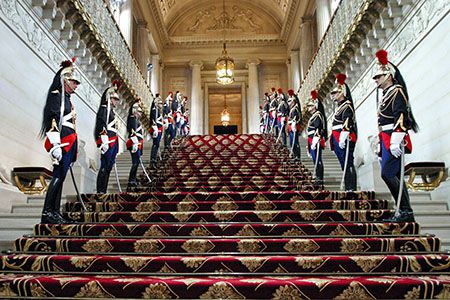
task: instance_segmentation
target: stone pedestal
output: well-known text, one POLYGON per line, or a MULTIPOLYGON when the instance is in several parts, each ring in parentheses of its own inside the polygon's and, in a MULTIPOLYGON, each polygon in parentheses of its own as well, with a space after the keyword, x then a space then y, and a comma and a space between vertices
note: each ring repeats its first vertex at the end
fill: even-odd
MULTIPOLYGON (((81 166, 77 161, 72 167, 74 176, 78 189, 80 193, 94 193, 96 189, 96 182, 97 174, 90 169, 86 169, 81 166)), ((76 193, 71 176, 69 171, 63 185, 63 190, 62 195, 75 195, 76 193)), ((114 180, 114 169, 111 172, 110 180, 114 180)))
POLYGON ((24 193, 20 192, 18 188, 12 185, 7 184, 3 183, 0 182, 0 213, 11 213, 11 209, 13 204, 25 204, 27 200, 27 196, 24 193))
POLYGON ((361 190, 367 190, 371 191, 374 190, 378 193, 389 193, 388 189, 381 177, 381 169, 380 165, 378 161, 374 161, 363 165, 358 168, 358 182, 361 190))

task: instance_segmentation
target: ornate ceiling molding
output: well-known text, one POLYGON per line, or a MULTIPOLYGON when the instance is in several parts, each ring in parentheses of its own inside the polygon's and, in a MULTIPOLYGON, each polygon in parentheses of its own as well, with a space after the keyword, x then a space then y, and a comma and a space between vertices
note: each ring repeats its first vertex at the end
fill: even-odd
POLYGON ((296 16, 296 13, 300 3, 300 0, 290 0, 289 3, 289 8, 287 9, 287 13, 284 19, 284 22, 281 31, 280 36, 283 41, 286 41, 288 37, 296 16))
POLYGON ((164 49, 185 48, 198 48, 202 47, 211 48, 216 47, 224 42, 222 32, 225 31, 227 44, 237 47, 285 46, 299 12, 301 0, 265 0, 256 2, 247 0, 241 1, 230 0, 225 2, 226 6, 226 14, 222 16, 222 8, 217 1, 201 0, 192 1, 168 0, 147 0, 148 6, 162 44, 164 49))

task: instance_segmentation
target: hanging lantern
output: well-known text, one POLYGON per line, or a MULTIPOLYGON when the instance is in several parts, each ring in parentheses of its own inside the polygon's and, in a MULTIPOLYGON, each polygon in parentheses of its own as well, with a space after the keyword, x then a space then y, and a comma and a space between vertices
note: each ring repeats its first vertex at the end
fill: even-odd
POLYGON ((224 109, 221 113, 221 122, 223 126, 228 126, 230 123, 230 115, 227 109, 226 99, 226 95, 225 94, 224 103, 224 109))
POLYGON ((226 43, 223 44, 223 49, 222 54, 216 61, 216 82, 220 84, 225 85, 230 84, 234 82, 234 68, 235 66, 233 58, 230 57, 227 52, 226 47, 226 43))
POLYGON ((221 121, 223 126, 228 126, 230 123, 230 116, 229 112, 228 112, 226 107, 225 107, 221 114, 221 121))

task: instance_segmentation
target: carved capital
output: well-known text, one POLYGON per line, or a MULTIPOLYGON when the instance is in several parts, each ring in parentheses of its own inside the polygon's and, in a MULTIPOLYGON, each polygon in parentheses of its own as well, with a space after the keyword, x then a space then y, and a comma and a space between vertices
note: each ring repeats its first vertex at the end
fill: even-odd
POLYGON ((203 62, 200 60, 192 60, 189 63, 189 67, 190 65, 191 69, 197 68, 196 67, 200 68, 200 70, 203 69, 203 62))
POLYGON ((246 68, 249 68, 250 65, 254 65, 256 66, 260 64, 261 62, 261 60, 257 58, 253 59, 248 59, 246 62, 246 68))

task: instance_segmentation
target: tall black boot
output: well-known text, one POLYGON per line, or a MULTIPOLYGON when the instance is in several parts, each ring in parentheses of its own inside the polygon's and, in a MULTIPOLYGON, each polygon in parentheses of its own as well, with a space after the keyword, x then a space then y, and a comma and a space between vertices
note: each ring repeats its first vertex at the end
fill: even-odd
POLYGON ((127 190, 131 190, 133 188, 137 187, 136 174, 137 174, 138 166, 140 165, 136 164, 133 164, 130 170, 128 182, 127 190))
POLYGON ((75 223, 71 220, 69 220, 64 217, 61 213, 60 209, 61 205, 61 199, 63 186, 63 182, 62 182, 59 190, 57 199, 59 199, 53 204, 55 204, 54 211, 53 211, 55 216, 59 221, 60 224, 66 224, 75 223))
POLYGON ((104 185, 104 193, 107 193, 108 184, 109 182, 110 176, 112 169, 112 167, 111 167, 107 169, 106 170, 104 185))
POLYGON ((316 173, 315 184, 318 185, 323 186, 323 180, 324 170, 322 161, 319 160, 317 164, 316 173))
POLYGON ((293 148, 294 156, 295 160, 296 160, 300 161, 301 157, 301 151, 300 147, 298 143, 294 144, 294 150, 293 148))
POLYGON ((349 166, 347 169, 344 180, 345 186, 345 190, 348 191, 354 191, 358 188, 356 187, 357 183, 357 178, 356 171, 354 166, 349 166))
POLYGON ((106 187, 105 183, 106 177, 106 170, 105 168, 101 168, 99 171, 97 178, 97 193, 101 193, 102 194, 106 193, 106 187))
POLYGON ((152 168, 156 168, 157 160, 157 154, 158 148, 154 141, 152 146, 151 153, 151 166, 152 168))
POLYGON ((59 193, 62 187, 62 179, 53 177, 48 187, 44 203, 42 215, 41 219, 41 223, 48 224, 59 224, 60 222, 59 218, 55 214, 55 203, 60 202, 60 195, 59 193))
MULTIPOLYGON (((403 187, 402 196, 400 200, 399 209, 399 214, 395 215, 391 218, 384 221, 395 222, 415 222, 413 211, 411 207, 409 195, 405 184, 403 182, 403 187)), ((400 179, 397 177, 393 177, 387 178, 389 177, 382 176, 383 181, 384 180, 397 204, 400 185, 400 179)))

